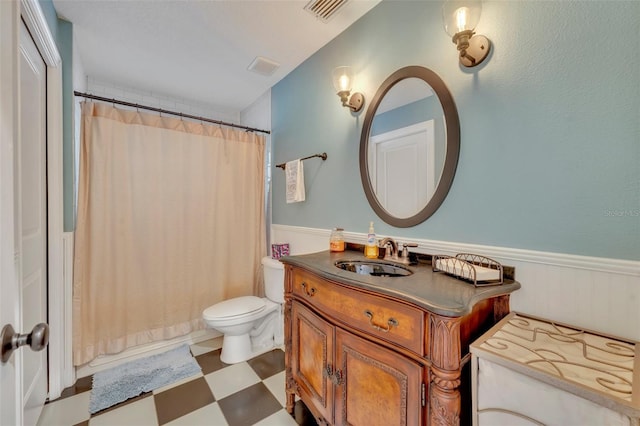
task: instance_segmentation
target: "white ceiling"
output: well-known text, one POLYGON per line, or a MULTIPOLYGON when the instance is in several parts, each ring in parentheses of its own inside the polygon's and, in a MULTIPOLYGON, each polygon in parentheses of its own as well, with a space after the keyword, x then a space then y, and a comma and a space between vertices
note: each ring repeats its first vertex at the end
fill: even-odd
POLYGON ((116 84, 211 105, 221 112, 236 113, 247 107, 296 67, 376 5, 381 0, 350 0, 326 24, 303 9, 308 0, 227 0, 223 1, 173 0, 52 0, 60 17, 73 23, 74 38, 86 76, 116 84), (257 56, 265 57, 281 65, 271 76, 265 76, 246 69, 257 56))

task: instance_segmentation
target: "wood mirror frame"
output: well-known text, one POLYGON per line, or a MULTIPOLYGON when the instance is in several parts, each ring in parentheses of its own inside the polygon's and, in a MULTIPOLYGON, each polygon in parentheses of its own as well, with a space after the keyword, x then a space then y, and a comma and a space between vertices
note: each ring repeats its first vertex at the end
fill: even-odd
POLYGON ((404 228, 420 224, 432 215, 440 206, 449 192, 456 170, 460 147, 460 129, 458 112, 453 99, 443 80, 430 69, 419 66, 408 66, 399 69, 393 73, 385 80, 377 91, 367 110, 363 125, 360 144, 360 171, 362 183, 368 202, 379 217, 392 226, 404 228), (406 78, 417 78, 422 80, 431 87, 440 102, 444 113, 446 133, 446 150, 442 173, 432 196, 422 210, 410 217, 400 218, 391 215, 380 202, 375 193, 369 176, 368 153, 371 128, 377 110, 384 97, 394 85, 406 78))

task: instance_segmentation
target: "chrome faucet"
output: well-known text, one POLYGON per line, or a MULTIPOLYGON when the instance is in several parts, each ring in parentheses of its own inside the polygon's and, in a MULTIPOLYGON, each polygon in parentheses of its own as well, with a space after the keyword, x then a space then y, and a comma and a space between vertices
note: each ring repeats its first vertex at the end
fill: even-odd
POLYGON ((384 259, 389 260, 396 260, 398 255, 398 247, 396 242, 391 238, 388 237, 383 239, 379 242, 379 247, 385 250, 385 254, 384 259))
POLYGON ((410 264, 410 258, 408 248, 411 247, 417 247, 418 245, 414 243, 402 243, 402 251, 399 250, 398 243, 391 238, 387 237, 379 241, 379 248, 385 249, 385 254, 384 259, 394 261, 400 262, 406 264, 410 264))
POLYGON ((406 264, 410 264, 411 262, 409 253, 408 248, 411 247, 418 247, 418 244, 414 243, 403 243, 402 246, 402 251, 400 259, 401 262, 406 264))

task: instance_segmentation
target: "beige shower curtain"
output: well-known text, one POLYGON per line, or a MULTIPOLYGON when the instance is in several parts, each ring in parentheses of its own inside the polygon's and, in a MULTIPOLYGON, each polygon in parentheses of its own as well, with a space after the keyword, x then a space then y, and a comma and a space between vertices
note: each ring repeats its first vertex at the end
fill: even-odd
POLYGON ((262 135, 155 115, 120 110, 106 104, 83 103, 77 226, 75 238, 73 301, 73 331, 74 365, 82 365, 102 354, 116 353, 132 346, 182 335, 203 327, 201 317, 203 309, 226 298, 252 294, 261 295, 260 260, 265 253, 264 180, 265 139, 262 135))

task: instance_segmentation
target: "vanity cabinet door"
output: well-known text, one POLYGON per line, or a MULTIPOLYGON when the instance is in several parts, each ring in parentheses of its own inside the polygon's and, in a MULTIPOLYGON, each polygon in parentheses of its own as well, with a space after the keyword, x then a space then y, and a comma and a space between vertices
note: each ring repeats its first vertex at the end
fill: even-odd
POLYGON ((333 424, 333 415, 334 387, 332 382, 334 345, 334 326, 328 323, 298 302, 294 301, 292 305, 292 327, 291 331, 292 343, 291 365, 292 376, 299 388, 299 395, 315 415, 321 415, 328 423, 333 424))
POLYGON ((337 328, 336 333, 336 368, 333 381, 336 386, 336 401, 335 416, 337 425, 422 425, 423 410, 423 367, 408 358, 337 328))

